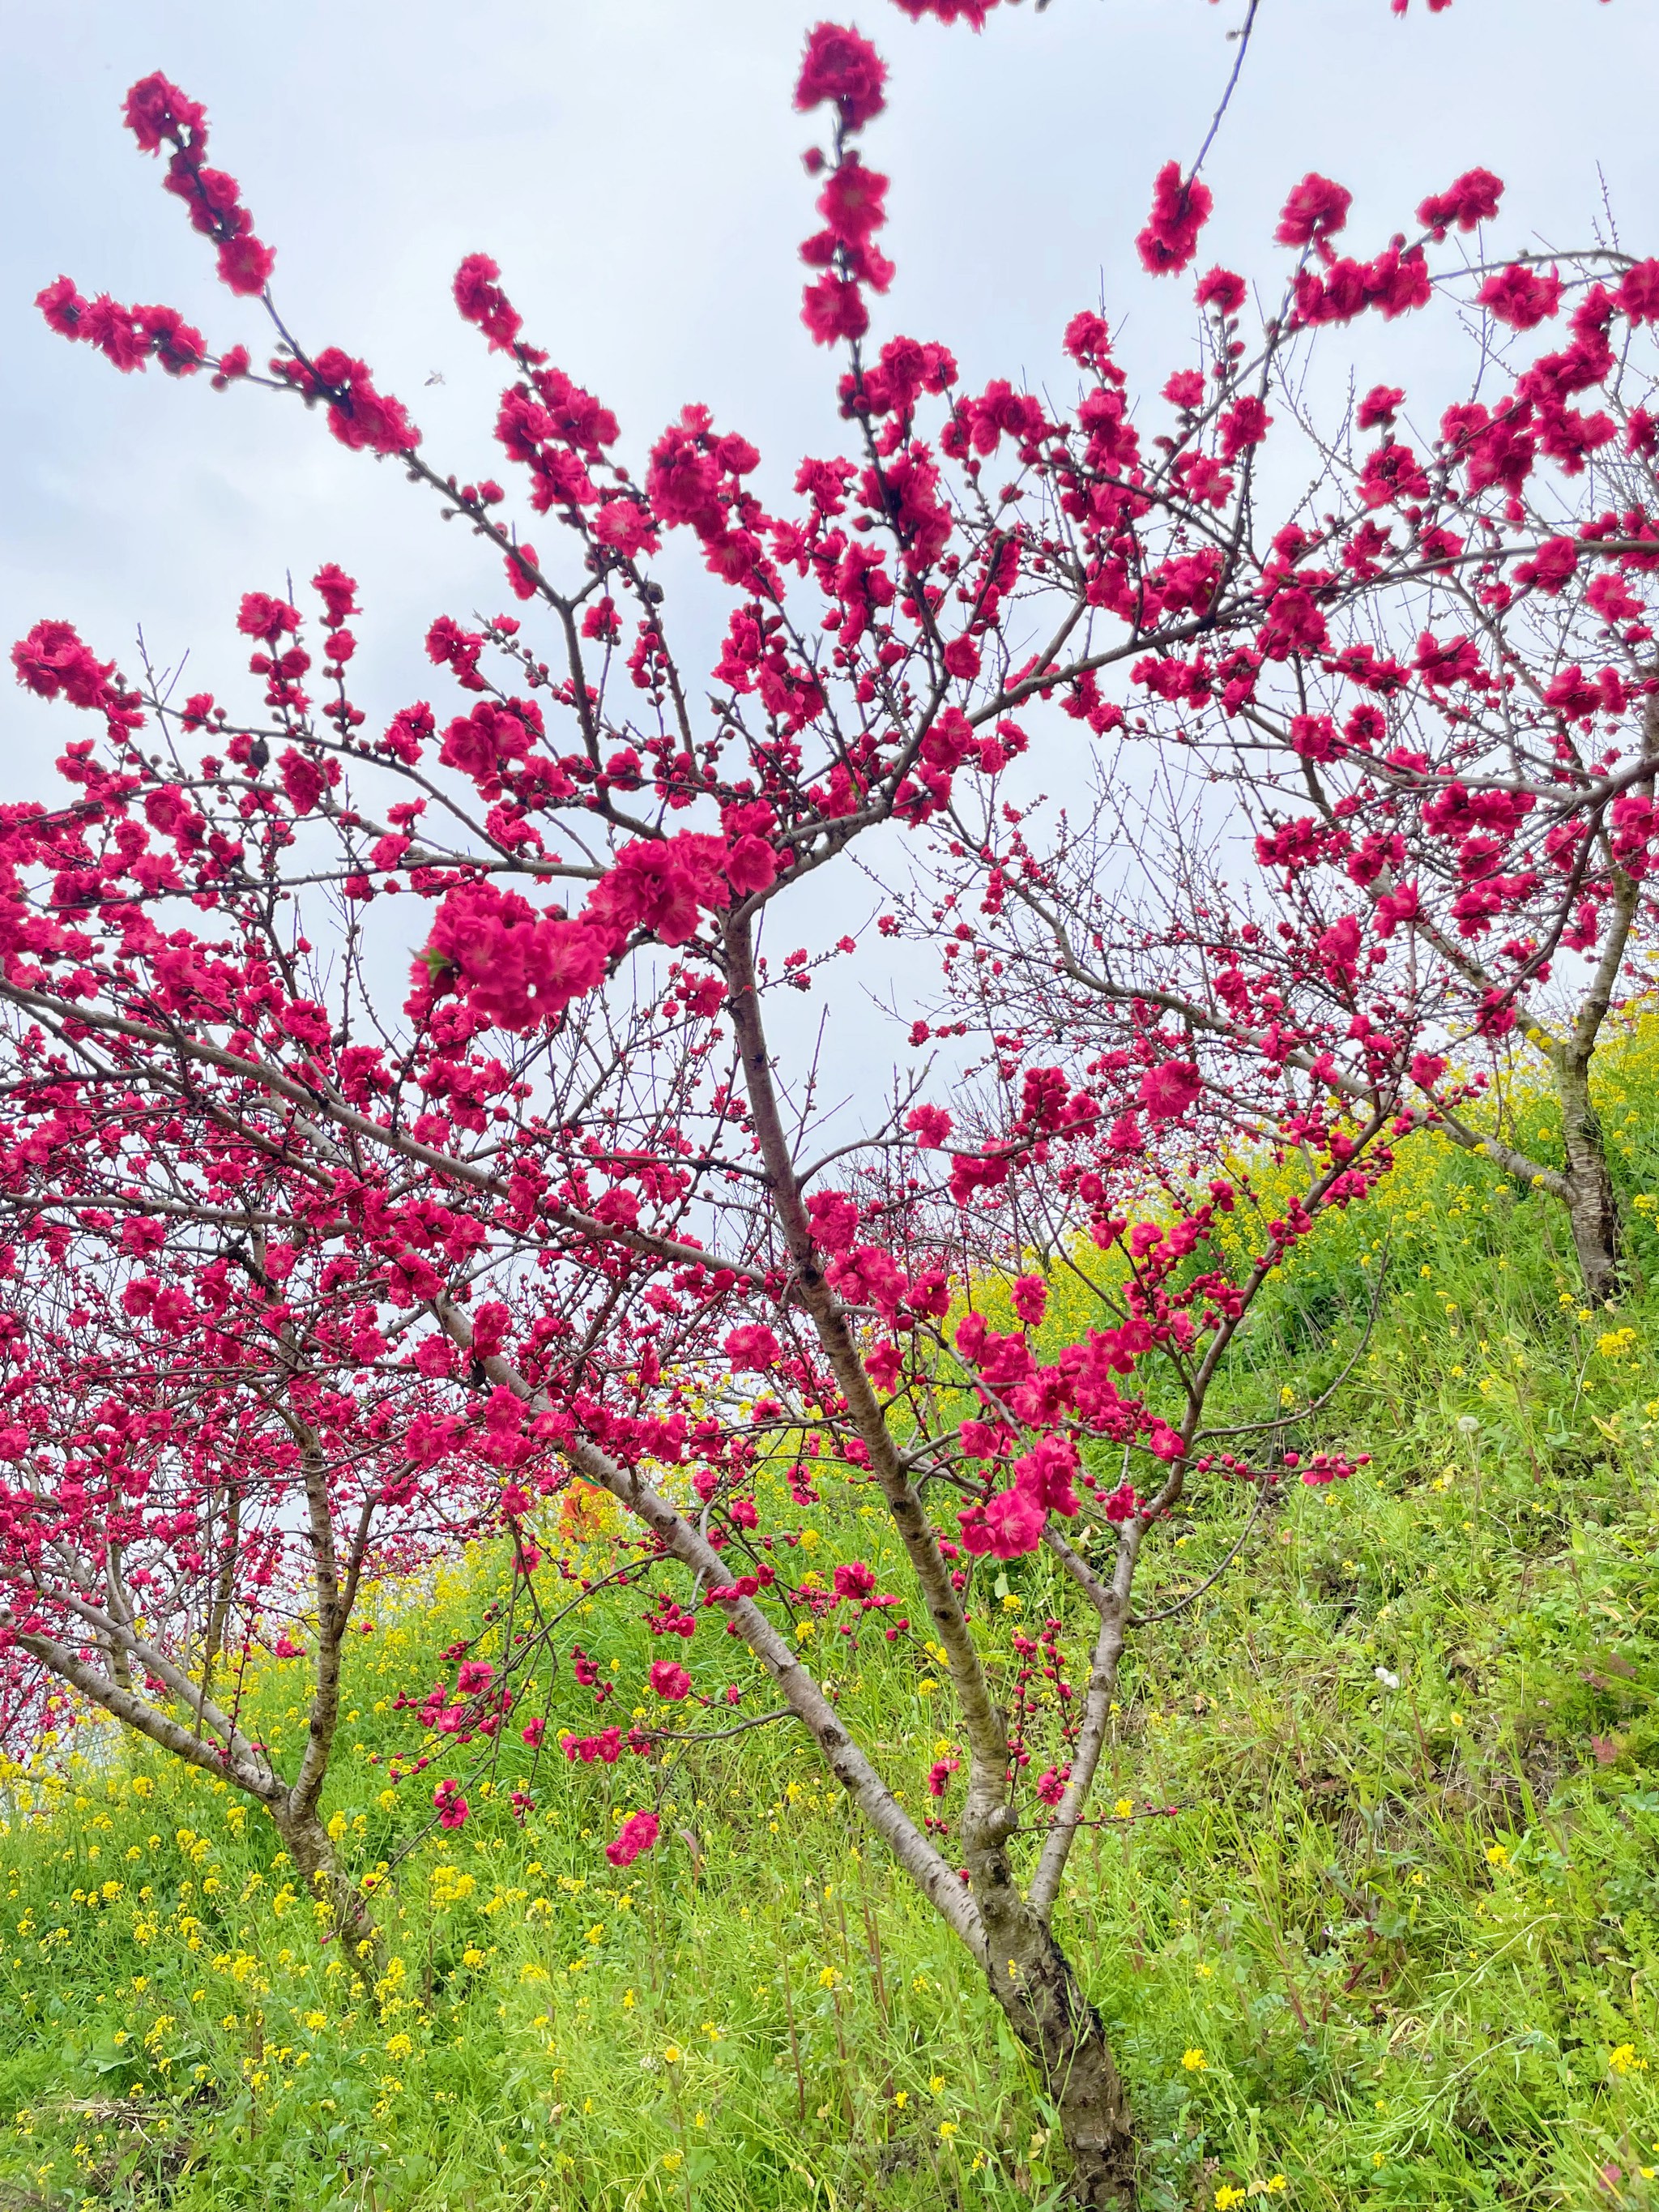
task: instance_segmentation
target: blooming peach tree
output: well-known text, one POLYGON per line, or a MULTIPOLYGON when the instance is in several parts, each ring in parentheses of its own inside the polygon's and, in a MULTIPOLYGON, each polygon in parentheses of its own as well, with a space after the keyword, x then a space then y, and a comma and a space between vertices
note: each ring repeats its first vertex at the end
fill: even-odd
MULTIPOLYGON (((1080 2202, 1133 2199, 1133 2128, 1104 2027, 1054 1929, 1074 1840, 1090 1810, 1143 1555, 1189 1486, 1240 1483, 1261 1498, 1291 1460, 1262 1432, 1206 1427, 1212 1384, 1264 1285, 1328 1209, 1360 1204, 1388 1166, 1416 1040, 1395 1039, 1356 1091, 1316 1053, 1263 1051, 1253 1026, 1200 1036, 1184 1004, 1136 1000, 1117 1037, 1078 1050, 1055 1003, 1008 985, 955 890, 939 916, 947 968, 973 972, 986 1018, 896 1024, 884 1076, 838 1103, 804 1001, 824 1000, 832 1042, 872 1026, 859 984, 891 989, 909 866, 958 872, 993 923, 1030 849, 1021 776, 1056 777, 1127 726, 1114 683, 1252 687, 1262 672, 1323 677, 1337 605, 1371 578, 1310 579, 1287 529, 1257 544, 1273 368, 1310 313, 1243 336, 1244 280, 1219 266, 1198 276, 1199 349, 1139 410, 1099 313, 1069 323, 1065 407, 1003 379, 970 392, 944 344, 871 335, 889 184, 857 144, 885 104, 881 58, 857 31, 823 22, 809 35, 795 101, 828 126, 807 160, 817 221, 805 245, 806 330, 839 356, 844 451, 803 459, 780 498, 748 440, 693 404, 630 465, 613 414, 532 343, 492 259, 462 262, 454 302, 501 362, 501 482, 446 474, 366 362, 289 328, 238 184, 208 163, 204 110, 160 75, 132 88, 127 122, 276 341, 214 346, 176 313, 53 283, 40 299, 51 326, 113 362, 296 398, 464 524, 506 611, 430 623, 422 697, 373 723, 351 696, 358 587, 337 566, 240 601, 248 675, 183 696, 145 665, 122 672, 61 620, 41 621, 14 652, 21 682, 88 718, 58 763, 59 793, 0 819, 0 1001, 8 1008, 4 1188, 19 1277, 62 1289, 9 1302, 3 1617, 14 1695, 48 1675, 188 1757, 216 1761, 279 1818, 313 1817, 349 1602, 373 1558, 416 1562, 490 1516, 534 1629, 465 1657, 420 1717, 457 1746, 544 1731, 523 1684, 558 1632, 523 1584, 595 1490, 623 1517, 614 1601, 651 1586, 649 1691, 664 1715, 731 1702, 803 1729, 863 1820, 975 1960, 1060 2114, 1080 2202), (861 1634, 943 1654, 959 1752, 936 1763, 918 1815, 848 1692, 861 1634), (311 1749, 283 1778, 215 1687, 276 1629, 317 1653, 311 1749), (675 650, 656 561, 671 537, 696 546, 724 616, 719 659, 699 679, 675 650), (989 1601, 987 1580, 1042 1550, 1070 1592, 1062 1614, 1028 1637, 989 1601), (1258 1206, 1248 1161, 1259 1150, 1302 1173, 1294 1203, 1258 1206), (839 1546, 826 1577, 791 1571, 799 1521, 812 1512, 839 1546), (904 1577, 876 1569, 851 1501, 881 1511, 904 1577), (1046 1318, 1059 1277, 1087 1291, 1087 1327, 1046 1318), (833 1613, 846 1632, 812 1667, 799 1626, 833 1613)), ((1432 232, 1481 219, 1490 193, 1476 174, 1447 195, 1447 217, 1327 283, 1387 320, 1428 301, 1432 232)), ((1170 164, 1137 242, 1148 270, 1179 276, 1195 259, 1209 190, 1170 164)), ((634 1763, 649 1798, 668 1726, 569 1736, 567 1758, 634 1763)), ((1311 179, 1286 216, 1316 255, 1333 217, 1311 179)), ((425 1769, 435 1820, 465 1822, 467 1778, 425 1769)), ((1269 963, 1213 955, 1217 993, 1264 991, 1269 963)), ((653 1801, 608 1846, 618 1865, 659 1842, 653 1801)), ((1328 1455, 1297 1471, 1323 1483, 1352 1471, 1328 1455)))
POLYGON ((365 1898, 340 1869, 319 1809, 340 1717, 341 1671, 368 1582, 404 1579, 499 1520, 499 1481, 485 1453, 402 1348, 381 1272, 331 1245, 326 1227, 339 1201, 324 1176, 287 1171, 278 1131, 249 1125, 228 1088, 211 1098, 137 1070, 114 1031, 63 1035, 44 1006, 8 1036, 9 1097, 2 1118, 4 1305, 0 1311, 0 1680, 6 1741, 14 1750, 112 1718, 153 1746, 222 1779, 268 1814, 301 1878, 314 1887, 358 1963, 374 1955, 375 1936, 365 1898), (306 1662, 305 1735, 289 1759, 262 1738, 246 1708, 251 1670, 274 1658, 306 1662))
MULTIPOLYGON (((1570 256, 1468 257, 1436 280, 1466 335, 1467 396, 1428 402, 1422 431, 1403 388, 1380 383, 1348 402, 1331 434, 1309 420, 1298 387, 1313 338, 1380 307, 1384 316, 1430 301, 1425 245, 1480 230, 1498 213, 1501 180, 1475 169, 1419 206, 1419 241, 1364 262, 1339 253, 1351 195, 1316 174, 1291 191, 1274 234, 1296 257, 1258 372, 1253 424, 1289 417, 1307 442, 1312 489, 1269 536, 1221 518, 1190 541, 1221 570, 1248 561, 1268 611, 1253 635, 1223 621, 1199 641, 1148 640, 1122 700, 1084 713, 1098 744, 1096 794, 1058 826, 1011 817, 970 785, 952 794, 953 843, 922 929, 971 911, 975 942, 946 998, 988 1030, 1053 1018, 1110 1047, 1158 1020, 1176 1024, 1236 1097, 1241 1066, 1299 1075, 1363 1113, 1398 1095, 1397 1132, 1432 1125, 1565 1208, 1586 1291, 1614 1297, 1628 1264, 1606 1148, 1590 1095, 1590 1065, 1610 1011, 1651 981, 1635 957, 1652 946, 1659 695, 1652 580, 1659 562, 1659 413, 1653 330, 1659 319, 1659 260, 1609 248, 1570 256), (1516 1136, 1495 1083, 1522 1037, 1541 1055, 1560 1108, 1562 1158, 1540 1159, 1516 1136)), ((1233 465, 1237 416, 1196 371, 1179 371, 1164 388, 1179 418, 1164 446, 1194 484, 1233 465)))

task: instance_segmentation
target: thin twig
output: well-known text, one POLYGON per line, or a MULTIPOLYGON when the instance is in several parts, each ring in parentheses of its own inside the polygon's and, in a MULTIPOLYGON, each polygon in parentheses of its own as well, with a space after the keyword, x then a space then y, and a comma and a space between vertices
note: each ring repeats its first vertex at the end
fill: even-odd
POLYGON ((1260 0, 1251 0, 1245 21, 1238 35, 1238 52, 1221 100, 1210 125, 1209 130, 1188 173, 1188 183, 1196 178, 1213 143, 1237 85, 1260 4, 1260 0))
POLYGON ((751 1717, 728 1728, 702 1732, 682 1732, 671 1730, 641 1729, 637 1732, 641 1735, 678 1746, 705 1742, 732 1737, 775 1721, 794 1717, 792 1708, 784 1707, 763 1715, 751 1717))
POLYGON ((1173 1616, 1204 1594, 1218 1581, 1239 1553, 1261 1515, 1267 1498, 1276 1487, 1264 1480, 1258 1483, 1256 1498, 1245 1527, 1215 1570, 1206 1579, 1171 1604, 1149 1613, 1133 1615, 1128 1625, 1135 1629, 1173 1616))

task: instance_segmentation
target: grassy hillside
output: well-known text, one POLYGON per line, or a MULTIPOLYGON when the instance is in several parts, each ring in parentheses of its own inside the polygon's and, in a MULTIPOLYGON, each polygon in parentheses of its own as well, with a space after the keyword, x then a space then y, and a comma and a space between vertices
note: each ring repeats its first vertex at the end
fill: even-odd
MULTIPOLYGON (((1414 1145, 1377 1206, 1323 1231, 1276 1291, 1227 1377, 1240 1407, 1304 1404, 1358 1352, 1344 1393, 1297 1441, 1370 1449, 1372 1464, 1326 1492, 1290 1486, 1214 1589, 1134 1640, 1094 1829, 1080 1844, 1066 1939, 1113 2026, 1149 2151, 1149 2206, 1659 2206, 1659 1255, 1650 1193, 1659 1192, 1659 1039, 1647 1030, 1608 1069, 1602 1103, 1651 1290, 1596 1315, 1575 1298, 1563 1223, 1443 1145, 1414 1145), (1358 1334, 1383 1253, 1387 1283, 1370 1346, 1358 1334)), ((858 1833, 808 1751, 777 1727, 688 1753, 676 1771, 660 1848, 617 1875, 600 1851, 641 1786, 640 1769, 542 1763, 522 1826, 507 1801, 531 1755, 516 1743, 464 1830, 416 1845, 433 1778, 389 1790, 385 1759, 414 1741, 392 1697, 423 1689, 494 1595, 481 1564, 417 1597, 381 1590, 353 1652, 347 1735, 328 1808, 354 1867, 377 1868, 389 1965, 371 1994, 327 1942, 267 1829, 222 1787, 80 1730, 9 1789, 0 1847, 0 2206, 114 2207, 710 2212, 1031 2205, 1056 2195, 1050 2121, 970 1967, 858 1833)), ((911 1803, 950 1742, 935 1678, 884 1644, 866 1648, 847 1702, 908 1767, 911 1803)), ((1240 1533, 1246 1504, 1224 1494, 1151 1547, 1147 1610, 1194 1588, 1240 1533)), ((1058 1619, 1075 1660, 1082 1624, 1044 1559, 1012 1565, 1001 1604, 1027 1624, 1058 1619)), ((638 1681, 651 1639, 599 1603, 577 1627, 602 1674, 638 1681)), ((273 1662, 252 1692, 268 1736, 295 1733, 295 1674, 273 1662)), ((592 1700, 563 1674, 556 1718, 591 1726, 592 1700)))

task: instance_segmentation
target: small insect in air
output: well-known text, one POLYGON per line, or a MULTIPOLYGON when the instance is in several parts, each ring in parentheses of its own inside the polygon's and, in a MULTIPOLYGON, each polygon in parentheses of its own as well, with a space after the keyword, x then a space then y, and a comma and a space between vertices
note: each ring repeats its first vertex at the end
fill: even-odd
POLYGON ((429 374, 424 382, 428 387, 445 384, 447 380, 444 372, 434 370, 429 374))

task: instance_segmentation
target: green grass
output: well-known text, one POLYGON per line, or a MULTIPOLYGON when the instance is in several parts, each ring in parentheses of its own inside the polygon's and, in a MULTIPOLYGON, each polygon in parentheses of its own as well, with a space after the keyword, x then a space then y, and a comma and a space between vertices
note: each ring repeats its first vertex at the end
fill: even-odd
MULTIPOLYGON (((1062 1935, 1112 2027, 1146 2146, 1149 2207, 1659 2206, 1659 1289, 1591 1316, 1573 1298, 1560 1223, 1466 1158, 1428 1143, 1407 1156, 1384 1204, 1322 1235, 1275 1289, 1225 1377, 1239 1410, 1304 1406, 1358 1353, 1346 1389, 1295 1442, 1370 1449, 1372 1464, 1328 1492, 1290 1486, 1214 1591, 1133 1640, 1093 1828, 1079 1843, 1062 1935), (1361 1342, 1371 1272, 1386 1244, 1388 1282, 1375 1333, 1361 1342)), ((855 1826, 806 1747, 780 1727, 684 1753, 668 1784, 662 1844, 619 1876, 600 1848, 649 1786, 637 1760, 608 1769, 543 1762, 522 1828, 505 1801, 530 1760, 514 1740, 464 1831, 416 1844, 434 1773, 388 1792, 385 1757, 415 1741, 390 1698, 425 1686, 492 1596, 482 1564, 411 1603, 382 1590, 352 1655, 350 1720, 328 1804, 355 1869, 397 1860, 379 1893, 392 1967, 365 1990, 290 1885, 272 1832, 216 1784, 112 1745, 13 1784, 0 1850, 0 2204, 275 2210, 682 2212, 1022 2206, 1055 2201, 1062 2172, 1048 2114, 972 1967, 855 1826)), ((907 1646, 873 1643, 843 1658, 844 1705, 926 1808, 926 1771, 950 1738, 944 1690, 907 1646)), ((1147 1609, 1195 1586, 1242 1528, 1246 1500, 1223 1491, 1148 1547, 1147 1609)), ((623 1706, 657 1645, 601 1601, 573 1625, 623 1706)), ((1084 1627, 1042 1559, 1010 1567, 1004 1608, 1026 1624, 1058 1618, 1075 1672, 1084 1627)), ((1639 1098, 1608 1117, 1632 1202, 1659 1146, 1639 1098)), ((272 1665, 252 1692, 268 1735, 295 1734, 297 1673, 272 1665)), ((562 1672, 555 1718, 592 1726, 592 1702, 562 1672)), ((841 1493, 805 1520, 823 1529, 857 1508, 841 1493)), ((707 1627, 696 1639, 700 1680, 721 1659, 707 1627)))

